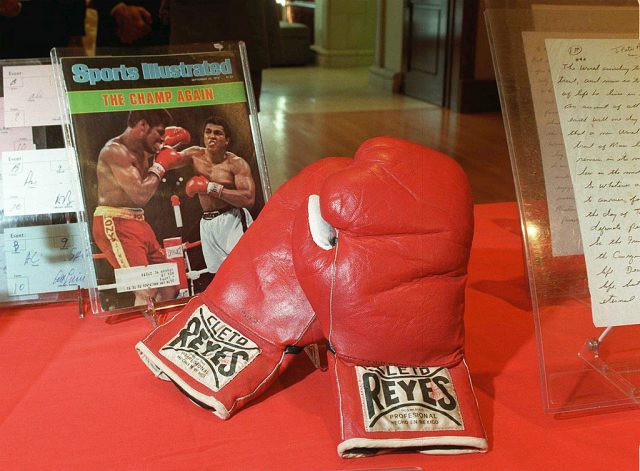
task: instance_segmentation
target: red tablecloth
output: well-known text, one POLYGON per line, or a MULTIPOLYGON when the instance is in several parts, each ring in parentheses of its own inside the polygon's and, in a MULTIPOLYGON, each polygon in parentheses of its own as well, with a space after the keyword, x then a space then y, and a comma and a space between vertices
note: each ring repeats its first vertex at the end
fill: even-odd
POLYGON ((107 470, 303 470, 378 469, 412 466, 430 470, 637 470, 640 440, 640 410, 575 414, 563 418, 543 413, 534 333, 522 256, 520 230, 515 204, 480 205, 476 209, 476 228, 467 295, 467 357, 491 449, 485 454, 446 456, 399 454, 347 460, 336 456, 338 426, 329 373, 313 370, 303 354, 264 397, 226 422, 186 400, 172 385, 154 378, 137 356, 133 345, 152 328, 143 316, 116 323, 92 316, 79 320, 72 304, 20 308, 0 311, 0 471, 107 470))

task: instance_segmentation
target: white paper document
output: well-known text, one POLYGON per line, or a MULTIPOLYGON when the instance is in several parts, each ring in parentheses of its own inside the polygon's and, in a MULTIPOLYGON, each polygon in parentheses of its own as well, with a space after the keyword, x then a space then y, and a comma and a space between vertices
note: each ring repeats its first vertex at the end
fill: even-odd
POLYGON ((566 152, 575 193, 577 211, 581 230, 591 297, 594 324, 599 327, 635 324, 640 323, 640 42, 636 40, 604 39, 546 39, 546 45, 566 152))
POLYGON ((12 290, 15 290, 10 296, 7 275, 7 266, 4 245, 4 237, 0 234, 0 303, 19 301, 35 300, 39 297, 36 295, 22 295, 15 293, 16 287, 12 285, 12 290))
POLYGON ((582 254, 582 245, 573 189, 564 144, 544 40, 550 33, 522 32, 523 40, 540 149, 544 177, 551 237, 552 251, 553 256, 563 256, 582 254))
POLYGON ((73 190, 75 182, 76 174, 70 167, 68 153, 71 149, 43 149, 2 153, 2 195, 4 212, 5 216, 20 216, 81 211, 81 205, 73 190))
POLYGON ((35 148, 33 141, 33 132, 31 127, 19 127, 7 128, 4 124, 4 98, 0 96, 0 151, 26 150, 35 148))
POLYGON ((179 280, 178 268, 176 263, 161 263, 144 266, 114 269, 117 293, 124 292, 136 291, 138 290, 178 285, 180 281, 179 280))
POLYGON ((87 279, 86 275, 84 255, 87 251, 83 249, 80 224, 62 224, 55 225, 12 228, 5 229, 3 238, 6 267, 7 294, 11 297, 33 294, 74 290, 79 286, 85 288, 87 279))
POLYGON ((61 115, 58 103, 57 93, 54 81, 52 65, 27 65, 25 66, 3 66, 4 119, 6 127, 41 126, 62 124, 61 115))

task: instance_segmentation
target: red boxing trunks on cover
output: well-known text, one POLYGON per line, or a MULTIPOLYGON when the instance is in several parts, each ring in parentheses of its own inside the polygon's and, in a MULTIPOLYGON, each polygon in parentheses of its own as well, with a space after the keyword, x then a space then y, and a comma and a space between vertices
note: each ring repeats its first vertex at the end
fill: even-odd
POLYGON ((144 210, 135 208, 121 208, 105 206, 98 206, 94 212, 92 232, 96 244, 113 268, 126 268, 134 266, 143 266, 168 262, 152 228, 144 219, 144 210))

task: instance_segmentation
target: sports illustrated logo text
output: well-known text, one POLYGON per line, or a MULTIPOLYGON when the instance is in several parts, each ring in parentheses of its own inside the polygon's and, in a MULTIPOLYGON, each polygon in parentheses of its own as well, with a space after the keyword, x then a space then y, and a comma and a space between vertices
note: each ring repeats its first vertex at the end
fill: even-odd
POLYGON ((416 368, 391 366, 375 367, 363 367, 357 366, 356 370, 366 431, 371 432, 420 431, 451 430, 463 430, 464 426, 460 412, 456 393, 449 372, 446 368, 438 368, 420 367, 416 368))
POLYGON ((160 349, 160 353, 196 380, 215 391, 219 390, 230 381, 255 358, 260 354, 260 349, 255 343, 221 320, 209 310, 206 305, 201 305, 194 312, 179 333, 164 346, 160 349))

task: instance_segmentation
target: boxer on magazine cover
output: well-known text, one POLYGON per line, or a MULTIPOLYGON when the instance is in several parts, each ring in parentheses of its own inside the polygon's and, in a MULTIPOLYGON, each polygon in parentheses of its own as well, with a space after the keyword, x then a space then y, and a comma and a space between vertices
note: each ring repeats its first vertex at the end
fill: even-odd
POLYGON ((247 208, 251 208, 255 201, 255 185, 249 164, 242 158, 227 150, 231 140, 229 126, 225 120, 217 116, 211 116, 205 120, 203 127, 203 147, 193 152, 192 159, 196 175, 186 183, 186 192, 189 197, 198 195, 203 211, 200 227, 200 234, 205 262, 209 272, 216 273, 221 265, 253 220, 247 208))
MULTIPOLYGON (((168 262, 152 228, 145 220, 143 207, 148 203, 157 190, 165 172, 189 164, 194 147, 178 153, 171 145, 186 144, 191 140, 188 131, 177 127, 170 127, 172 117, 166 109, 131 111, 128 116, 127 127, 123 133, 106 142, 99 154, 97 168, 98 205, 94 212, 92 232, 96 243, 113 268, 123 268, 168 262)), ((135 305, 145 304, 149 296, 155 301, 175 299, 178 292, 178 286, 170 286, 135 291, 135 305)))

